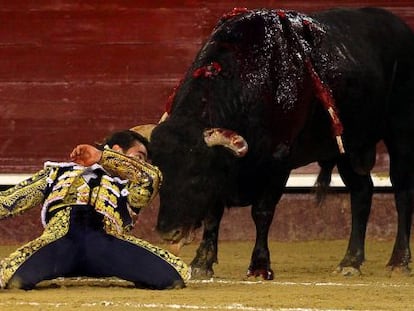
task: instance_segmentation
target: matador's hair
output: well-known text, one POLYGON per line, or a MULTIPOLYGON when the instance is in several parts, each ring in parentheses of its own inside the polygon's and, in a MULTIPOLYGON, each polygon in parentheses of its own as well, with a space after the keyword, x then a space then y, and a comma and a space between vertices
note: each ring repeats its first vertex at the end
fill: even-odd
POLYGON ((102 143, 97 143, 96 145, 98 149, 103 150, 106 145, 111 148, 116 144, 120 146, 124 150, 126 150, 133 146, 136 141, 141 142, 145 147, 149 153, 148 146, 149 143, 147 139, 140 134, 134 131, 130 130, 120 130, 122 131, 117 131, 113 133, 104 139, 102 143))

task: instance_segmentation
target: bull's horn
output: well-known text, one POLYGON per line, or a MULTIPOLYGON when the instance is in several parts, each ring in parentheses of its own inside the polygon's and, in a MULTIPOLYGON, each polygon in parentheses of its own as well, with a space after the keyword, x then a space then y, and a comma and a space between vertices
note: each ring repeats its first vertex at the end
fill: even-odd
POLYGON ((165 121, 169 116, 168 112, 164 112, 164 113, 161 117, 158 123, 161 123, 165 121))
POLYGON ((209 147, 217 145, 221 145, 229 149, 233 152, 236 157, 244 157, 248 150, 248 145, 246 141, 242 136, 231 130, 220 128, 211 128, 204 131, 204 140, 209 147))
MULTIPOLYGON (((149 141, 150 141, 150 137, 152 132, 156 125, 157 124, 144 124, 146 125, 142 125, 136 126, 130 129, 131 130, 136 132, 144 137, 149 141)), ((169 116, 169 115, 166 111, 161 117, 158 123, 161 123, 165 121, 169 116)))
POLYGON ((151 134, 156 125, 157 124, 146 124, 144 125, 139 125, 129 129, 135 132, 136 132, 144 137, 149 141, 150 141, 151 134))

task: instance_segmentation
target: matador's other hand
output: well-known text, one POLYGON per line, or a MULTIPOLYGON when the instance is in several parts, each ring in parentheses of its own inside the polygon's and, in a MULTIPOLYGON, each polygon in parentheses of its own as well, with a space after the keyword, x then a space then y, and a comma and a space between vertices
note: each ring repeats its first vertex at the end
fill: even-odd
POLYGON ((70 156, 71 161, 72 161, 83 166, 90 166, 96 163, 100 160, 103 152, 94 147, 90 145, 85 144, 81 144, 81 145, 76 146, 71 153, 70 156))

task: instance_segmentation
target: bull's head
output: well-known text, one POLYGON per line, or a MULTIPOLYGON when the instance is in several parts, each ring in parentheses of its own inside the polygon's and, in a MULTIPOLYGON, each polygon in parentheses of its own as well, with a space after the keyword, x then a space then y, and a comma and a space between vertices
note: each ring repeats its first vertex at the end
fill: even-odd
MULTIPOLYGON (((202 222, 211 208, 218 204, 224 205, 223 200, 228 191, 229 178, 232 172, 232 163, 235 158, 245 156, 248 150, 248 146, 244 138, 233 131, 220 128, 212 128, 204 129, 182 121, 178 122, 169 120, 154 127, 150 140, 150 145, 153 164, 158 166, 163 174, 163 183, 160 190, 160 206, 157 225, 157 229, 162 238, 176 244, 187 240, 195 229, 201 226, 202 222)), ((135 130, 147 130, 148 126, 140 128, 136 126, 135 130)), ((149 132, 143 133, 148 136, 149 132)))

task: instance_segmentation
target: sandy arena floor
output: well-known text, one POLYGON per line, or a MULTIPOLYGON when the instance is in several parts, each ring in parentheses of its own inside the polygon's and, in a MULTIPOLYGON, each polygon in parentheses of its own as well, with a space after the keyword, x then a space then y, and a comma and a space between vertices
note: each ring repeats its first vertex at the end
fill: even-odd
MULTIPOLYGON (((363 276, 348 278, 331 274, 346 248, 346 241, 342 241, 278 242, 270 243, 275 280, 269 281, 246 279, 244 274, 247 267, 253 242, 223 242, 219 244, 219 264, 215 266, 215 278, 208 280, 193 280, 189 282, 188 287, 182 290, 156 291, 135 289, 129 283, 115 279, 98 280, 94 279, 60 279, 41 283, 36 289, 31 291, 13 290, 0 290, 0 310, 14 311, 37 310, 57 310, 62 311, 78 309, 83 310, 199 310, 288 311, 301 311, 388 310, 414 310, 414 278, 400 275, 389 275, 384 267, 392 247, 392 242, 367 241, 367 260, 363 267, 363 276)), ((182 256, 187 262, 192 259, 196 245, 191 245, 183 249, 182 256)), ((3 257, 15 248, 14 246, 0 246, 0 257, 3 257)))

